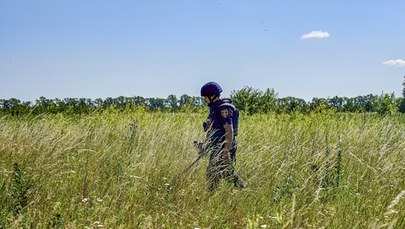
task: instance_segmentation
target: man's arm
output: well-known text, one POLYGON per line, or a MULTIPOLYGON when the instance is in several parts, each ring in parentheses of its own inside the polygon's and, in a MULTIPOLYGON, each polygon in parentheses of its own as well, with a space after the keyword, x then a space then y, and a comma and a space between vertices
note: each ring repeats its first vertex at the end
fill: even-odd
POLYGON ((225 130, 225 137, 224 148, 222 157, 224 161, 228 162, 228 157, 230 150, 231 149, 234 135, 233 127, 232 124, 228 124, 228 123, 224 125, 223 126, 225 130))

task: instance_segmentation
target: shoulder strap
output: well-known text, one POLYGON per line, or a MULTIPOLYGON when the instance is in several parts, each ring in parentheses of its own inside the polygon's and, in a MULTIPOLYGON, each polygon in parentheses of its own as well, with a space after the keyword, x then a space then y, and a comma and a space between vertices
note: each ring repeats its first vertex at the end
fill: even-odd
POLYGON ((226 106, 231 107, 234 111, 236 108, 233 104, 225 102, 226 103, 223 103, 218 106, 217 107, 217 108, 226 106))

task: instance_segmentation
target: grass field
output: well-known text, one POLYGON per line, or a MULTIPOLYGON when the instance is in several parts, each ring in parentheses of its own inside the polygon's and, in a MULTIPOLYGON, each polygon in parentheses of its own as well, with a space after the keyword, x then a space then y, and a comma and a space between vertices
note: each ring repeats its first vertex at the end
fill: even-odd
POLYGON ((232 185, 223 182, 219 190, 211 197, 206 193, 205 172, 207 157, 188 173, 180 176, 182 172, 197 156, 197 150, 193 148, 193 141, 203 139, 202 123, 206 114, 188 113, 174 113, 120 112, 111 110, 100 114, 78 116, 52 115, 14 117, 6 116, 0 117, 0 228, 191 228, 405 228, 405 115, 383 117, 373 114, 358 114, 266 115, 240 116, 236 170, 249 183, 245 190, 234 189, 232 185))

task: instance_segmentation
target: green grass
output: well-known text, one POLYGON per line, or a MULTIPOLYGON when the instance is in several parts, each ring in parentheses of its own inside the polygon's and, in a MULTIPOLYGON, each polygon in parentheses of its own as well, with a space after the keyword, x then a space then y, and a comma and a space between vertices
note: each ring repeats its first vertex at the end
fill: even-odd
POLYGON ((206 114, 186 113, 176 113, 116 112, 112 110, 99 114, 77 116, 51 115, 14 117, 0 116, 0 228, 59 228, 103 227, 108 228, 226 228, 329 228, 405 228, 405 158, 405 115, 383 117, 371 114, 262 115, 240 116, 236 170, 248 181, 248 188, 235 191, 231 185, 223 182, 219 190, 212 196, 207 195, 205 179, 206 158, 185 176, 178 176, 197 156, 197 151, 193 147, 193 141, 203 139, 202 123, 206 114))

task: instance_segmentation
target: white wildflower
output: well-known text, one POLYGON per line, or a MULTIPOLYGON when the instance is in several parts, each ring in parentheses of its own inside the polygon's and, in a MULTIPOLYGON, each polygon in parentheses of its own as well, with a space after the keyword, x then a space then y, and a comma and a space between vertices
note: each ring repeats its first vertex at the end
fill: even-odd
POLYGON ((104 224, 103 226, 99 221, 95 221, 93 224, 93 226, 97 227, 98 228, 104 228, 104 224))

